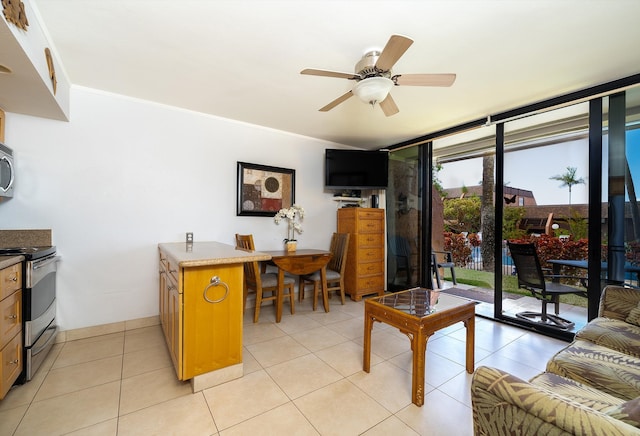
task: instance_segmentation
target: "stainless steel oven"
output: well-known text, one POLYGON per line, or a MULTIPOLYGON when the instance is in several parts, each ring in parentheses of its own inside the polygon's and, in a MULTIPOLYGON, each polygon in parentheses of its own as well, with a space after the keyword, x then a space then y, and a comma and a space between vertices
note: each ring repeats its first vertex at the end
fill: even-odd
POLYGON ((56 255, 56 246, 46 247, 25 247, 0 249, 0 254, 22 254, 26 259, 23 265, 24 288, 23 293, 23 305, 24 369, 19 381, 30 381, 33 376, 54 344, 57 331, 56 316, 56 281, 57 263, 60 257, 56 255))

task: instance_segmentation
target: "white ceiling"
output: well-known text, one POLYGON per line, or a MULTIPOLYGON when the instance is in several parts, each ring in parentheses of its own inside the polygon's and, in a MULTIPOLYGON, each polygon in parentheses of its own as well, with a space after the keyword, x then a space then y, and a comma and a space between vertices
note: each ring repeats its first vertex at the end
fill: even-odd
POLYGON ((420 0, 416 1, 330 0, 229 0, 34 0, 72 84, 89 87, 363 148, 378 148, 492 114, 640 72, 640 0, 420 0), (392 34, 407 35, 415 41, 394 68, 394 73, 457 73, 457 80, 451 88, 395 87, 391 92, 401 112, 387 119, 379 108, 372 108, 353 97, 325 114, 317 110, 353 87, 352 80, 299 75, 307 67, 351 73, 363 53, 373 48, 381 49, 392 34))

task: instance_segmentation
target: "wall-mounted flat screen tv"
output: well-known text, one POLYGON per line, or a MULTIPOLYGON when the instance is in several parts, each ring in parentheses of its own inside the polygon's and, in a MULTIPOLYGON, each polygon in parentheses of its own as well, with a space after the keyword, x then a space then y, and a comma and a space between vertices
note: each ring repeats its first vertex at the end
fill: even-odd
POLYGON ((338 149, 326 149, 325 154, 325 188, 339 190, 383 189, 387 187, 388 181, 388 152, 384 151, 373 151, 338 149))

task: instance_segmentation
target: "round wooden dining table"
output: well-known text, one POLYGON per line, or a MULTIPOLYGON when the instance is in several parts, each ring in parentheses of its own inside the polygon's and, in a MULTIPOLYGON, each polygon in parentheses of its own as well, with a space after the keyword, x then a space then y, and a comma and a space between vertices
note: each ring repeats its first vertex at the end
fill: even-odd
POLYGON ((277 250, 273 251, 260 251, 271 256, 271 260, 278 268, 278 287, 276 303, 276 322, 281 322, 284 287, 284 276, 285 272, 294 275, 305 275, 313 273, 320 269, 324 311, 329 312, 328 294, 326 276, 326 267, 332 256, 330 251, 314 249, 298 249, 295 251, 277 250))

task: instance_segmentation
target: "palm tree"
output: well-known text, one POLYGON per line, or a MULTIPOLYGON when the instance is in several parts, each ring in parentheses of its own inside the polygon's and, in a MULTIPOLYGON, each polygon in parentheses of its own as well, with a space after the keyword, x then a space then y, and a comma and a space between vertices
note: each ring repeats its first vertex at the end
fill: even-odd
POLYGON ((573 167, 567 167, 567 172, 563 174, 550 177, 550 179, 555 180, 561 181, 562 183, 560 187, 568 186, 569 190, 569 207, 571 207, 571 194, 573 185, 581 184, 585 184, 584 178, 576 178, 577 168, 573 167))
POLYGON ((483 156, 483 173, 482 188, 481 211, 481 226, 482 234, 481 253, 484 271, 494 271, 495 263, 494 249, 495 245, 495 213, 494 198, 495 184, 494 180, 495 164, 494 155, 488 154, 483 156))

